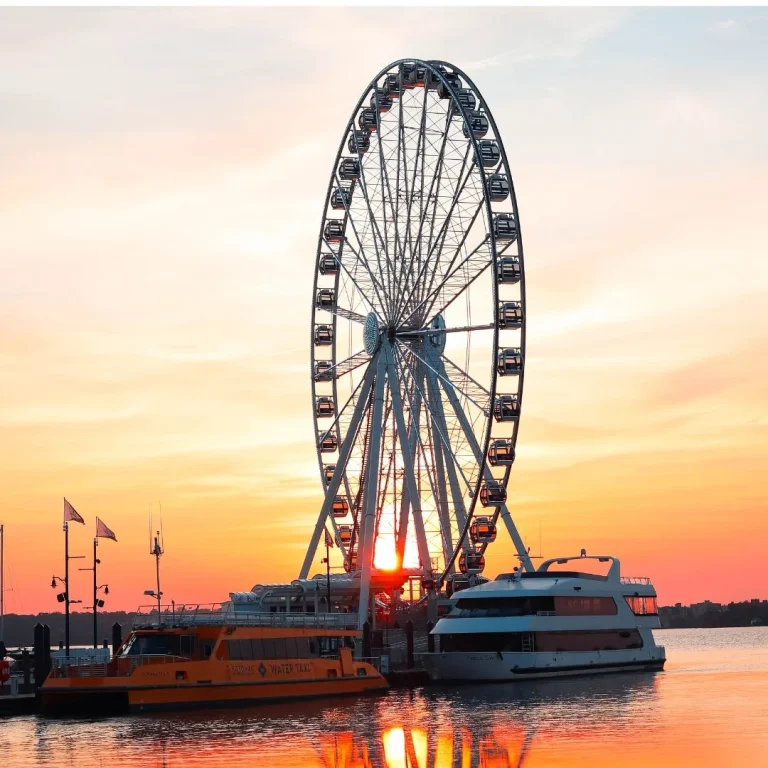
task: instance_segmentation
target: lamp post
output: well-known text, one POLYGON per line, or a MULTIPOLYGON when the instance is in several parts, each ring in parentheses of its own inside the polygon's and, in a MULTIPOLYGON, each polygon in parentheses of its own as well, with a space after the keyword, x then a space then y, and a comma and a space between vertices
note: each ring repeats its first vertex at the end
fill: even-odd
POLYGON ((105 596, 109 594, 108 584, 97 586, 97 566, 101 561, 97 557, 98 538, 94 536, 93 543, 93 566, 90 568, 80 568, 79 571, 91 571, 93 574, 93 603, 92 607, 93 617, 93 645, 94 649, 98 649, 97 612, 98 608, 104 606, 104 601, 98 598, 98 592, 103 588, 105 596))

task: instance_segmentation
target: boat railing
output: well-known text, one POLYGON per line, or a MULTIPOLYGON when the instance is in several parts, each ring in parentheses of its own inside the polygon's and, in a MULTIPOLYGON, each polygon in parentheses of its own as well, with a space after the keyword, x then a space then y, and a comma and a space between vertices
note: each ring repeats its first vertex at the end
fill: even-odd
POLYGON ((646 585, 650 585, 651 581, 649 577, 623 576, 620 579, 620 583, 623 584, 646 585))
POLYGON ((538 611, 537 610, 536 615, 541 617, 542 616, 546 617, 551 616, 556 616, 558 612, 554 611, 538 611))
POLYGON ((335 613, 266 612, 234 610, 230 604, 213 603, 215 604, 194 604, 162 606, 159 614, 157 606, 140 606, 135 614, 133 624, 134 628, 203 626, 207 625, 283 627, 330 628, 339 629, 358 629, 358 616, 354 613, 335 613))
POLYGON ((55 678, 76 677, 103 677, 107 676, 108 663, 95 661, 93 658, 85 656, 51 656, 51 676, 55 678))

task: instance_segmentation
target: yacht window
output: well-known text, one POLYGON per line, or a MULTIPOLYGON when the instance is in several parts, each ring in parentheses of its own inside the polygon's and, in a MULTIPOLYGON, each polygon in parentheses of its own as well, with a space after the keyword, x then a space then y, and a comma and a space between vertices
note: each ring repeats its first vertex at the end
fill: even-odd
POLYGON ((551 596, 535 596, 529 597, 475 598, 460 598, 456 603, 452 617, 511 617, 553 613, 555 609, 555 599, 551 596))
POLYGON ((625 596, 625 600, 629 605, 635 615, 658 615, 657 598, 654 596, 625 596))
POLYGON ((555 597, 555 610, 558 615, 566 616, 583 615, 615 615, 617 612, 617 607, 614 599, 610 597, 594 597, 580 596, 576 597, 565 596, 561 597, 555 597))
POLYGON ((634 649, 643 647, 643 642, 638 629, 617 631, 581 631, 559 632, 535 632, 535 641, 537 650, 543 652, 576 652, 599 651, 634 649))

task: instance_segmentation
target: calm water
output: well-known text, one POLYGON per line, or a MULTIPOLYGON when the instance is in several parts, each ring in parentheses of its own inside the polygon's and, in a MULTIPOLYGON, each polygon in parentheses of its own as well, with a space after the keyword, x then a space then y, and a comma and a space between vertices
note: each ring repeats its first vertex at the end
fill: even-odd
POLYGON ((102 720, 47 721, 33 717, 0 721, 0 763, 3 767, 130 766, 135 768, 197 766, 236 768, 244 766, 362 768, 369 766, 400 768, 587 766, 768 766, 768 627, 743 629, 659 631, 656 637, 667 647, 667 671, 558 681, 394 692, 375 698, 174 715, 149 715, 102 720))

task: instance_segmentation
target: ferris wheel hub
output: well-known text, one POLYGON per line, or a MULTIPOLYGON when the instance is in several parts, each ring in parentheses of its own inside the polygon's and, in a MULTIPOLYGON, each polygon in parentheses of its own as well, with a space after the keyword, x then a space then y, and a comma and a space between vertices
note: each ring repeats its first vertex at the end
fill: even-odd
POLYGON ((366 318, 364 329, 364 346, 367 353, 372 356, 379 348, 381 340, 381 335, 379 329, 379 321, 376 313, 370 312, 366 318))

